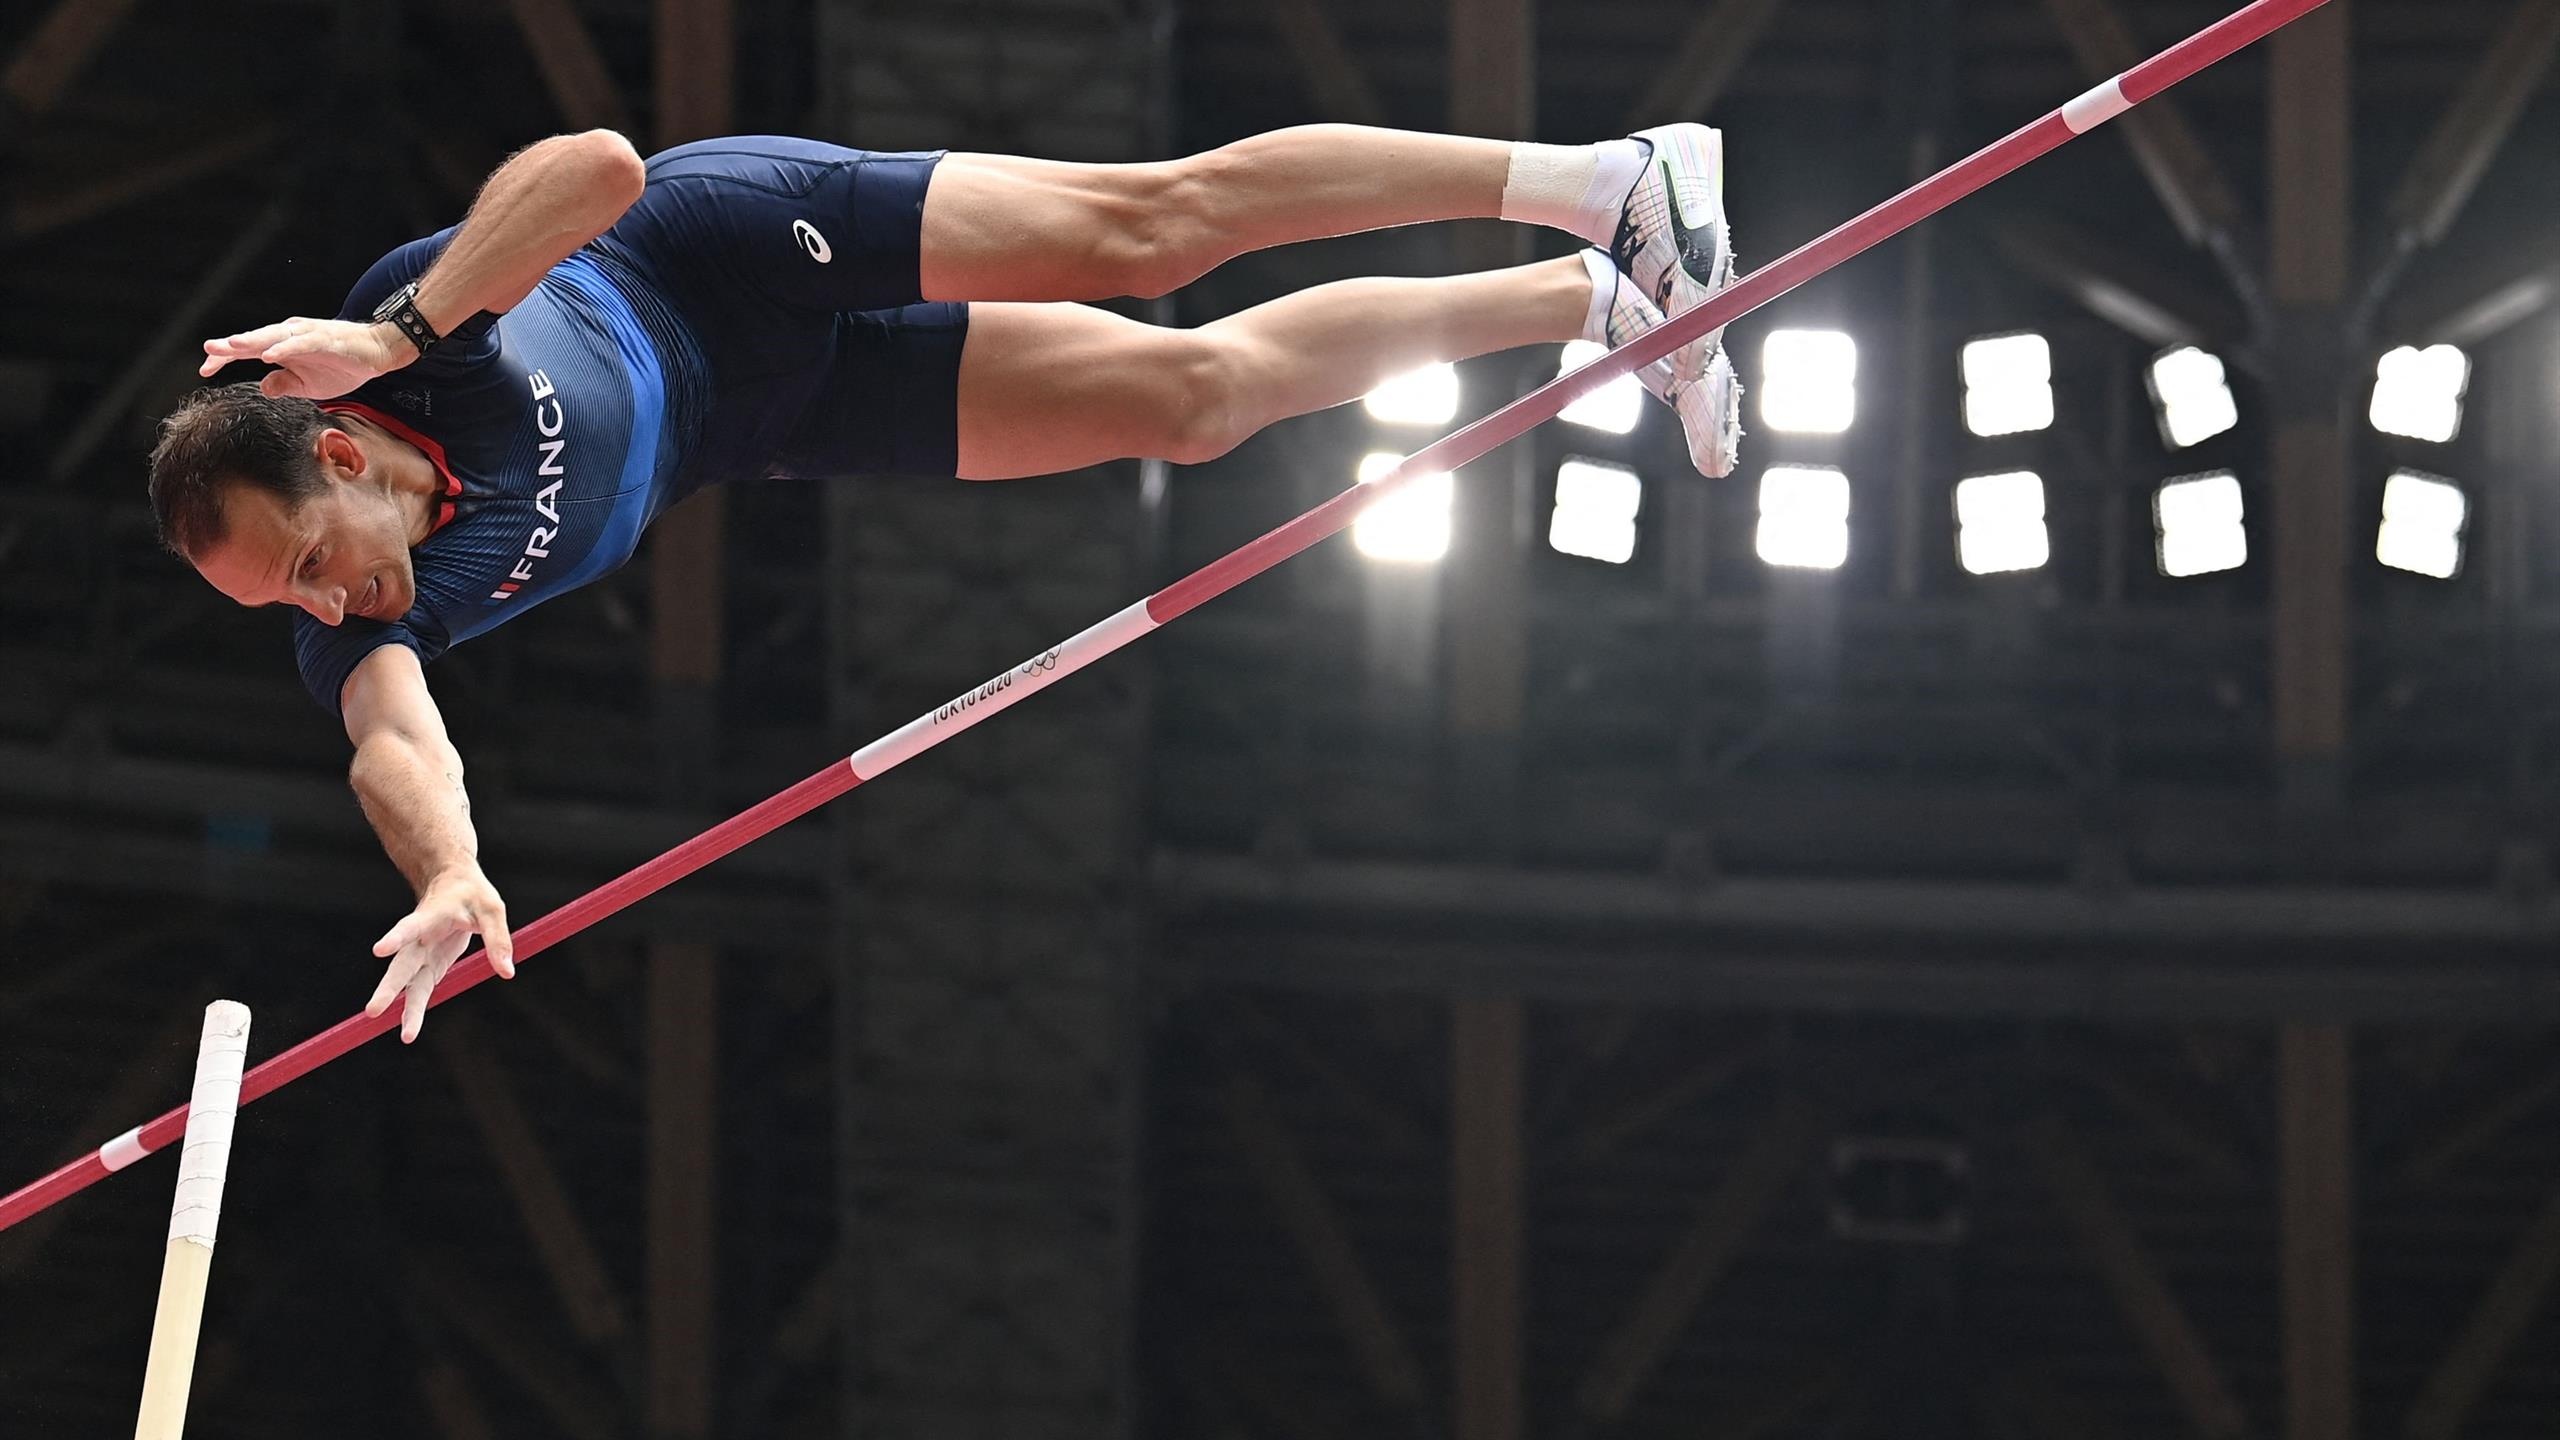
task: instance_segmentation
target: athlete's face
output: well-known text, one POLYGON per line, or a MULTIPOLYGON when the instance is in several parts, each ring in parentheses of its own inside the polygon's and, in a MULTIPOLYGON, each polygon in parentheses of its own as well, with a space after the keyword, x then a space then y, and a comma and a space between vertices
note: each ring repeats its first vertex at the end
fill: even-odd
POLYGON ((323 434, 321 462, 329 483, 323 493, 292 508, 271 491, 235 485, 225 497, 225 539, 192 560, 201 574, 226 595, 244 606, 295 605, 332 627, 351 616, 382 621, 398 620, 414 604, 414 583, 408 546, 409 522, 390 490, 366 480, 368 465, 350 437, 335 430, 323 434))

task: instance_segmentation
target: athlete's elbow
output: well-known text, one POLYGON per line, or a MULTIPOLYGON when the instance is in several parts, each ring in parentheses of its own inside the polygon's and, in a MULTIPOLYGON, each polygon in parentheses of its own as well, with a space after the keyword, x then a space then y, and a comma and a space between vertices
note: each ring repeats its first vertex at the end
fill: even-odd
POLYGON ((616 215, 638 199, 646 182, 645 162, 627 137, 611 129, 596 129, 577 136, 592 171, 596 188, 600 194, 612 198, 616 215))

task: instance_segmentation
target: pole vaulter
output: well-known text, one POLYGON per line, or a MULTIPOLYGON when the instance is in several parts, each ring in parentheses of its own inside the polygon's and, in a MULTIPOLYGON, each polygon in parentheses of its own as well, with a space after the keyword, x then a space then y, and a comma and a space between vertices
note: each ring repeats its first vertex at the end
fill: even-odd
MULTIPOLYGON (((1347 527, 1362 509, 1424 474, 1454 471, 1556 415, 1576 400, 1761 306, 2320 7, 2328 0, 2259 0, 1795 250, 1656 328, 1423 448, 1371 483, 1356 486, 1084 631, 965 692, 777 795, 514 931, 516 959, 528 958, 880 775, 1347 527)), ((0 1199, 0 1231, 11 1227, 180 1138, 189 1112, 181 1106, 108 1142, 97 1150, 0 1199)), ((239 1101, 246 1105, 400 1025, 396 1008, 379 1017, 352 1016, 247 1071, 239 1101)), ((437 1006, 492 977, 485 950, 474 950, 451 969, 428 1002, 437 1006)))

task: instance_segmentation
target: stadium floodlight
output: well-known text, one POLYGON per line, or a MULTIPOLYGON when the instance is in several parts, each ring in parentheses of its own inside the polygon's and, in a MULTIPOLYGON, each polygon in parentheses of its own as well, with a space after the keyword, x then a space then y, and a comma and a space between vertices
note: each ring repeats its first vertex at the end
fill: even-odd
MULTIPOLYGON (((1631 374, 1612 380, 1563 409, 1558 416, 1562 420, 1617 435, 1629 434, 1637 425, 1646 396, 1637 378, 1631 374)), ((1606 353, 1606 347, 1595 342, 1576 340, 1565 345, 1557 374, 1573 371, 1606 353)))
POLYGON ((2051 426, 2056 415, 2051 383, 2051 356, 2048 342, 2041 334, 2025 333, 1975 339, 1966 343, 1961 350, 1961 368, 1965 386, 1964 415, 1967 427, 1975 436, 1988 437, 2044 430, 2051 426))
POLYGON ((1756 553, 1768 565, 1793 568, 1838 569, 1844 563, 1848 540, 1849 484, 1843 471, 1832 467, 1779 465, 1764 472, 1759 499, 1760 516, 1756 534, 1756 553))
POLYGON ((1453 364, 1437 363, 1384 379, 1367 393, 1363 402, 1372 418, 1385 423, 1420 426, 1445 425, 1455 417, 1460 403, 1460 382, 1453 364))
POLYGON ((1854 421, 1856 396, 1855 378, 1857 351, 1853 338, 1837 330, 1771 330, 1764 340, 1762 360, 1761 418, 1772 430, 1789 433, 1834 434, 1846 431, 1854 421))
POLYGON ((2369 411, 2370 422, 2377 431, 2438 443, 2450 442, 2459 430, 2470 371, 2470 361, 2463 351, 2451 344, 2438 344, 2421 349, 2403 345, 2380 356, 2369 411))
POLYGON ((2155 357, 2148 368, 2148 381, 2163 436, 2172 448, 2187 448, 2233 428, 2237 422, 2237 408, 2221 359, 2191 345, 2168 350, 2155 357))
MULTIPOLYGON (((1437 562, 1446 555, 1451 543, 1455 486, 1449 473, 1424 474, 1360 513, 1353 523, 1353 541, 1360 553, 1373 559, 1396 563, 1420 564, 1437 562)), ((1399 465, 1404 457, 1390 452, 1373 452, 1363 457, 1356 470, 1358 483, 1371 484, 1399 465)))
POLYGON ((2167 480, 2156 492, 2154 504, 2158 567, 2164 576, 2185 577, 2240 568, 2247 560, 2243 499, 2236 475, 2226 470, 2167 480))
POLYGON ((2383 516, 2377 539, 2376 556, 2383 565, 2439 579, 2449 579, 2459 571, 2463 556, 2463 532, 2467 519, 2467 499, 2459 486, 2448 479, 2402 468, 2387 478, 2383 499, 2383 516))
POLYGON ((1636 544, 1636 517, 1641 504, 1642 484, 1636 472, 1628 467, 1574 456, 1563 461, 1558 470, 1555 501, 1548 536, 1549 546, 1560 553, 1617 564, 1628 562, 1636 544))
POLYGON ((2051 554, 2045 515, 2044 485, 2039 475, 2028 470, 1970 476, 1958 482, 1954 495, 1959 527, 1959 558, 1966 571, 1976 575, 2031 570, 2045 566, 2051 554))

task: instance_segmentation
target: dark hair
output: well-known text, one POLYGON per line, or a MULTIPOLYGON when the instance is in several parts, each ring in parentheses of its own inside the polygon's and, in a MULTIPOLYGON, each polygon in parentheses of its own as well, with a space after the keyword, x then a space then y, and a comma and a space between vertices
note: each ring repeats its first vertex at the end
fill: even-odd
POLYGON ((336 428, 334 420, 307 399, 267 397, 254 381, 194 390, 162 423, 150 460, 149 494, 161 542, 178 555, 192 557, 221 542, 227 533, 224 504, 227 488, 235 483, 275 493, 291 509, 323 493, 327 484, 311 451, 311 440, 321 429, 336 428))

